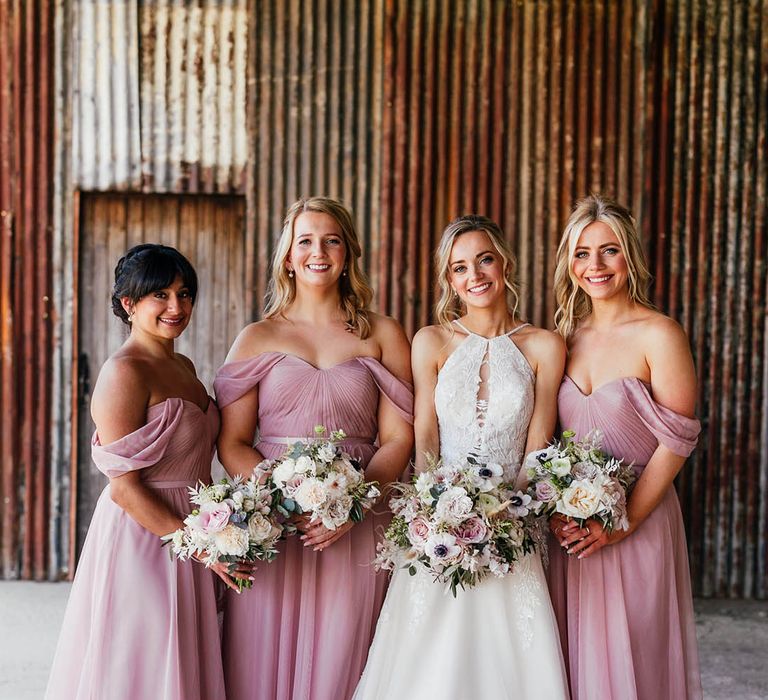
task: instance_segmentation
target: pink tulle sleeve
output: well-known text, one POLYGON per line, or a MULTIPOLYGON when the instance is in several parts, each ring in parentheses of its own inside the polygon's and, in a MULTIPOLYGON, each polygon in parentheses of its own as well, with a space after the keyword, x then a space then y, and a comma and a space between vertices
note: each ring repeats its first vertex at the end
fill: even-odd
POLYGON ((286 356, 282 353, 268 352, 246 360, 230 362, 222 366, 217 373, 214 383, 214 391, 218 405, 221 409, 239 399, 259 383, 275 364, 281 361, 286 356))
POLYGON ((389 400, 403 419, 412 424, 414 399, 412 386, 394 375, 376 359, 369 357, 358 357, 359 362, 368 369, 381 393, 389 400))
POLYGON ((162 459, 183 413, 183 400, 179 398, 171 398, 158 405, 157 409, 145 425, 133 432, 107 445, 101 445, 96 431, 92 438, 92 459, 99 470, 110 478, 116 477, 129 472, 150 467, 162 459))
POLYGON ((697 444, 699 434, 701 430, 701 425, 698 419, 681 415, 659 404, 653 399, 647 386, 640 382, 625 382, 624 389, 627 397, 634 410, 646 426, 654 435, 660 443, 677 455, 685 457, 689 456, 697 444))

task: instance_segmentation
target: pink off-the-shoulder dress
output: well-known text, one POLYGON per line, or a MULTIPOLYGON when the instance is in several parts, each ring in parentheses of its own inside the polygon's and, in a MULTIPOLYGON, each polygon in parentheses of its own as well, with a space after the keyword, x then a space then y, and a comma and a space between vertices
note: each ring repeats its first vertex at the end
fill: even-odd
MULTIPOLYGON (((146 697, 161 700, 208 700, 224 698, 224 684, 213 574, 198 563, 173 559, 158 537, 142 527, 111 500, 108 484, 97 502, 70 595, 46 693, 47 700, 135 700, 146 697)), ((102 445, 94 434, 91 451, 96 466, 110 478, 140 469, 143 482, 172 510, 182 518, 191 511, 187 488, 199 480, 210 482, 211 462, 219 427, 218 409, 211 400, 206 412, 193 403, 173 397, 149 408, 145 426, 110 444, 102 445)))
MULTIPOLYGON (((615 545, 605 547, 596 554, 581 560, 565 554, 552 538, 550 549, 550 584, 552 600, 560 626, 563 648, 568 660, 572 698, 576 700, 690 700, 702 697, 686 541, 679 502, 674 487, 670 487, 662 501, 632 535, 615 545)), ((624 378, 605 384, 586 396, 567 375, 560 388, 558 403, 560 428, 575 431, 577 439, 596 428, 603 432, 603 449, 641 471, 660 444, 681 456, 688 456, 695 447, 700 429, 699 421, 676 413, 655 402, 646 384, 636 378, 624 378)))
MULTIPOLYGON (((372 567, 376 540, 374 529, 382 520, 370 515, 321 553, 304 547, 296 536, 281 543, 279 557, 271 563, 258 566, 253 587, 240 595, 228 594, 225 607, 223 642, 226 687, 228 700, 344 700, 351 697, 364 666, 385 592, 387 574, 377 574, 372 567)), ((215 382, 216 397, 223 408, 259 385, 257 450, 266 458, 279 458, 287 448, 285 438, 311 437, 317 424, 330 430, 343 429, 349 437, 341 446, 366 467, 376 450, 378 401, 382 394, 405 420, 412 421, 412 389, 372 357, 356 357, 322 370, 296 356, 269 351, 247 360, 228 363, 221 368, 215 382)))

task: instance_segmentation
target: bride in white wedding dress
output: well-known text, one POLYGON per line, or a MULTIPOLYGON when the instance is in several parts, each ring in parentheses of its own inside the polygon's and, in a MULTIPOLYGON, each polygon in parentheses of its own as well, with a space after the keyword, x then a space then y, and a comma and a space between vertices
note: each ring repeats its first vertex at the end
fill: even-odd
MULTIPOLYGON (((461 461, 472 452, 504 466, 508 481, 516 481, 524 454, 544 446, 553 436, 556 420, 556 396, 563 372, 566 350, 559 336, 516 320, 517 295, 514 283, 514 260, 497 225, 484 217, 469 216, 457 219, 444 230, 436 259, 442 295, 436 310, 440 325, 425 327, 416 334, 412 349, 415 390, 416 469, 425 468, 425 453, 438 454, 445 462, 461 461)), ((362 677, 354 696, 355 700, 449 700, 560 699, 569 697, 558 633, 539 552, 527 555, 504 578, 488 577, 472 589, 458 590, 456 598, 421 570, 413 577, 404 569, 394 572, 362 677)))

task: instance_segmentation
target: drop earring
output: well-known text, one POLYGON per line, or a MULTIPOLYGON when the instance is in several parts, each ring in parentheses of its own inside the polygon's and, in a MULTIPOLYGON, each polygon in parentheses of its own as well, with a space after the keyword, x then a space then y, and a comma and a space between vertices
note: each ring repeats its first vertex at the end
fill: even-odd
POLYGON ((293 269, 290 269, 289 268, 288 273, 289 278, 293 278, 294 277, 294 273, 293 269))

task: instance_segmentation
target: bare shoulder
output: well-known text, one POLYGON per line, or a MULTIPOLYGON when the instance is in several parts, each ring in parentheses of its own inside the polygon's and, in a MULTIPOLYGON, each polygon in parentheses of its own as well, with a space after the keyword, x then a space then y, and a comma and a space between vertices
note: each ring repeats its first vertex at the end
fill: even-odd
POLYGON ((266 319, 246 325, 240 332, 233 343, 225 361, 229 362, 251 358, 269 349, 270 344, 275 334, 277 322, 275 319, 266 319))
POLYGON ((411 380, 410 343, 401 325, 393 318, 371 312, 369 318, 371 325, 371 337, 380 348, 381 361, 384 366, 396 375, 409 381, 411 380))
POLYGON ((178 360, 189 370, 190 370, 192 374, 196 376, 196 370, 194 364, 191 359, 186 356, 178 352, 174 354, 178 360))
POLYGON ((394 341, 408 343, 407 337, 403 328, 399 322, 391 317, 373 312, 369 312, 368 316, 371 326, 371 336, 378 342, 382 344, 390 343, 394 341))
POLYGON ((653 373, 664 367, 674 368, 675 372, 686 371, 692 371, 693 365, 690 343, 687 335, 681 325, 673 319, 657 311, 651 311, 639 324, 638 340, 644 349, 646 360, 653 373))
POLYGON ((553 359, 565 358, 566 352, 566 344, 562 337, 556 332, 534 326, 529 326, 520 332, 520 339, 525 341, 527 346, 533 351, 542 359, 552 360, 553 359))
POLYGON ((654 310, 648 310, 648 313, 641 318, 639 323, 643 336, 655 344, 662 343, 670 343, 677 344, 681 343, 688 344, 688 338, 683 328, 678 322, 662 313, 654 310))
POLYGON ((448 345, 452 338, 452 334, 446 329, 439 325, 431 325, 423 327, 417 331, 413 338, 412 345, 414 354, 419 353, 427 353, 436 355, 448 345))
POLYGON ((92 394, 92 411, 98 411, 102 406, 107 405, 118 407, 128 405, 139 405, 145 408, 150 398, 150 367, 148 361, 130 352, 119 351, 105 362, 100 371, 92 394))

